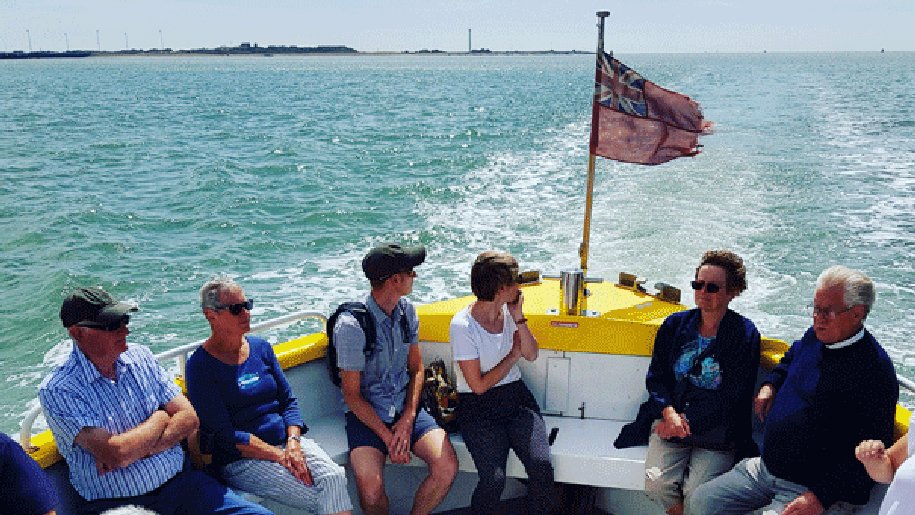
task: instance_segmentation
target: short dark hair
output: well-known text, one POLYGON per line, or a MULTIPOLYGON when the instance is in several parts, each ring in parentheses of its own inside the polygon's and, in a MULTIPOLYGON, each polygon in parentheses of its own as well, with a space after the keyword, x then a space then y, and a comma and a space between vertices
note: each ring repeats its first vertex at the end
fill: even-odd
POLYGON ((703 255, 700 264, 696 269, 695 274, 697 278, 700 267, 707 265, 717 266, 725 270, 726 274, 726 287, 729 292, 738 295, 747 289, 746 273, 746 269, 742 258, 729 250, 708 250, 703 255))
POLYGON ((500 287, 516 284, 519 269, 517 260, 511 254, 495 251, 485 251, 476 258, 471 269, 471 288, 474 295, 481 301, 492 301, 500 287))

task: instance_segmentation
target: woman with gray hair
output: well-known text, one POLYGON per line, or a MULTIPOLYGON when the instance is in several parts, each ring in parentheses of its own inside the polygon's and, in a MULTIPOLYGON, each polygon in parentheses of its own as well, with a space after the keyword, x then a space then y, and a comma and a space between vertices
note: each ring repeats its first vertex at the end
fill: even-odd
POLYGON ((321 514, 350 513, 352 507, 347 490, 345 472, 313 441, 303 436, 307 428, 302 419, 294 396, 270 344, 262 338, 246 335, 250 330, 250 312, 254 303, 231 278, 218 278, 205 284, 200 291, 202 312, 211 326, 211 335, 187 362, 187 393, 199 416, 201 439, 212 444, 214 467, 229 486, 297 508, 321 514))

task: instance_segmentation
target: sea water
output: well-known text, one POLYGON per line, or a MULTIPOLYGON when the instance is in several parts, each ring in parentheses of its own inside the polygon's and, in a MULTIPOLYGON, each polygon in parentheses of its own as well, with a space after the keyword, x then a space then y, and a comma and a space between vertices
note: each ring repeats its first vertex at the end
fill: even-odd
MULTIPOLYGON (((583 215, 594 57, 583 55, 529 56, 473 56, 135 57, 0 62, 0 398, 0 431, 16 432, 21 414, 33 405, 41 379, 70 354, 70 343, 57 315, 62 298, 74 286, 99 285, 142 308, 131 320, 129 340, 161 351, 206 337, 208 328, 199 308, 197 289, 217 273, 235 277, 255 301, 254 322, 302 309, 324 311, 367 290, 359 261, 370 246, 383 241, 426 245, 430 254, 415 283, 414 301, 426 302, 469 293, 470 261, 482 250, 501 249, 517 255, 523 267, 551 273, 577 265, 583 215)), ((915 379, 915 292, 913 262, 915 243, 915 53, 617 55, 652 81, 697 99, 716 128, 699 155, 653 168, 598 160, 588 274, 614 279, 621 270, 681 287, 686 305, 693 301, 688 285, 703 250, 730 248, 746 259, 750 287, 731 307, 753 319, 765 335, 793 341, 811 324, 805 312, 818 272, 837 262, 864 270, 877 282, 878 299, 867 325, 893 357, 899 372, 915 379)), ((267 334, 274 342, 320 328, 309 322, 267 334)))

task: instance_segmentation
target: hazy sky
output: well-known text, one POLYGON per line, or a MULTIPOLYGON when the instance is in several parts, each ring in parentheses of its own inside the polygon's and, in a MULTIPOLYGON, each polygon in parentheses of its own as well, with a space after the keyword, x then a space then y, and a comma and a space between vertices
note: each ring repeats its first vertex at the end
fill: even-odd
POLYGON ((69 0, 0 0, 0 50, 28 50, 27 29, 34 50, 64 50, 68 34, 70 49, 96 49, 96 30, 103 50, 130 48, 159 48, 161 31, 165 46, 176 49, 236 45, 242 42, 307 46, 344 44, 361 51, 438 49, 458 51, 467 49, 467 29, 473 28, 473 46, 499 50, 593 50, 596 44, 595 11, 609 10, 607 48, 624 53, 647 52, 717 52, 868 50, 915 50, 915 1, 911 0, 638 0, 299 0, 69 0))

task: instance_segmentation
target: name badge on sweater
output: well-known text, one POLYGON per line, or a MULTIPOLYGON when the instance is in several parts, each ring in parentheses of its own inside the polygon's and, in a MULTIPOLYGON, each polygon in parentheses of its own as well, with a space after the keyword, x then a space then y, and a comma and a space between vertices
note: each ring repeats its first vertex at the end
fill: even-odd
POLYGON ((241 390, 245 390, 254 387, 259 381, 259 375, 255 373, 248 373, 241 375, 238 379, 238 385, 241 390))

